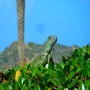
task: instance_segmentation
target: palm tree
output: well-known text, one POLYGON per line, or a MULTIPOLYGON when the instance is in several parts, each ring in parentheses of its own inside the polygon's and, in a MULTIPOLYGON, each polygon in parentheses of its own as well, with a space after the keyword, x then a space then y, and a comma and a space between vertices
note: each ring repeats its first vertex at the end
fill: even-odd
POLYGON ((17 7, 18 21, 18 50, 19 58, 20 62, 19 60, 21 66, 24 66, 26 63, 26 58, 25 53, 26 51, 25 50, 24 37, 24 20, 25 6, 25 0, 17 0, 17 7))

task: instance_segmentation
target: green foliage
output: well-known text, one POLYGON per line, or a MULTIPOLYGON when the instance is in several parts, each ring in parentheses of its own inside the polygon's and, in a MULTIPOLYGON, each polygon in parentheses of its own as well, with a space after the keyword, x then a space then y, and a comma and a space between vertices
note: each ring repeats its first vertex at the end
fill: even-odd
POLYGON ((66 57, 62 56, 62 62, 58 63, 54 63, 56 64, 54 66, 50 66, 47 70, 47 68, 42 66, 43 65, 37 66, 39 65, 33 66, 33 63, 26 65, 22 68, 18 66, 16 67, 11 67, 13 68, 0 74, 0 79, 1 81, 0 86, 0 90, 90 90, 90 45, 88 45, 81 48, 75 49, 75 51, 70 55, 72 56, 66 57), (20 73, 18 76, 18 81, 15 80, 16 74, 16 73, 19 69, 20 73))

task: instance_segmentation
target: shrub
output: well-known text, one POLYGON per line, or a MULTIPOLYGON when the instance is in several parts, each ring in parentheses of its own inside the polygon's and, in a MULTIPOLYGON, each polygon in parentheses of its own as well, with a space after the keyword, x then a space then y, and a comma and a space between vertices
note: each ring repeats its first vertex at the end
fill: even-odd
POLYGON ((71 56, 67 57, 62 56, 62 62, 58 63, 54 63, 56 64, 53 66, 52 65, 47 69, 41 65, 33 66, 33 64, 29 63, 31 64, 25 65, 22 69, 20 66, 14 67, 13 67, 9 70, 8 71, 0 72, 0 79, 1 81, 0 86, 0 90, 90 90, 90 45, 87 45, 82 48, 76 49, 75 50, 72 54, 71 56))

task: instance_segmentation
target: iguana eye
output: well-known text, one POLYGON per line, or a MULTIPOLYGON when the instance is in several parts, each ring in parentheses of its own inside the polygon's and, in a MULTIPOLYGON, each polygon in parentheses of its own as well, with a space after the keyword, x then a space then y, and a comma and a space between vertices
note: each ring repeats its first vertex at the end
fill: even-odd
POLYGON ((50 37, 47 39, 52 39, 50 37))

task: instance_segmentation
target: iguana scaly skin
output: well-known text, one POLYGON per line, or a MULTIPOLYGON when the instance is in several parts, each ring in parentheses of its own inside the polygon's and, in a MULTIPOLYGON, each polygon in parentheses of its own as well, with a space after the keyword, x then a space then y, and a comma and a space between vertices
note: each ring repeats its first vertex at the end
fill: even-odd
POLYGON ((54 46, 55 45, 57 41, 57 37, 53 35, 54 36, 49 36, 46 42, 45 41, 44 49, 40 56, 38 58, 36 62, 36 64, 43 64, 41 65, 46 66, 46 64, 52 63, 53 64, 54 63, 52 59, 53 50, 54 46))

